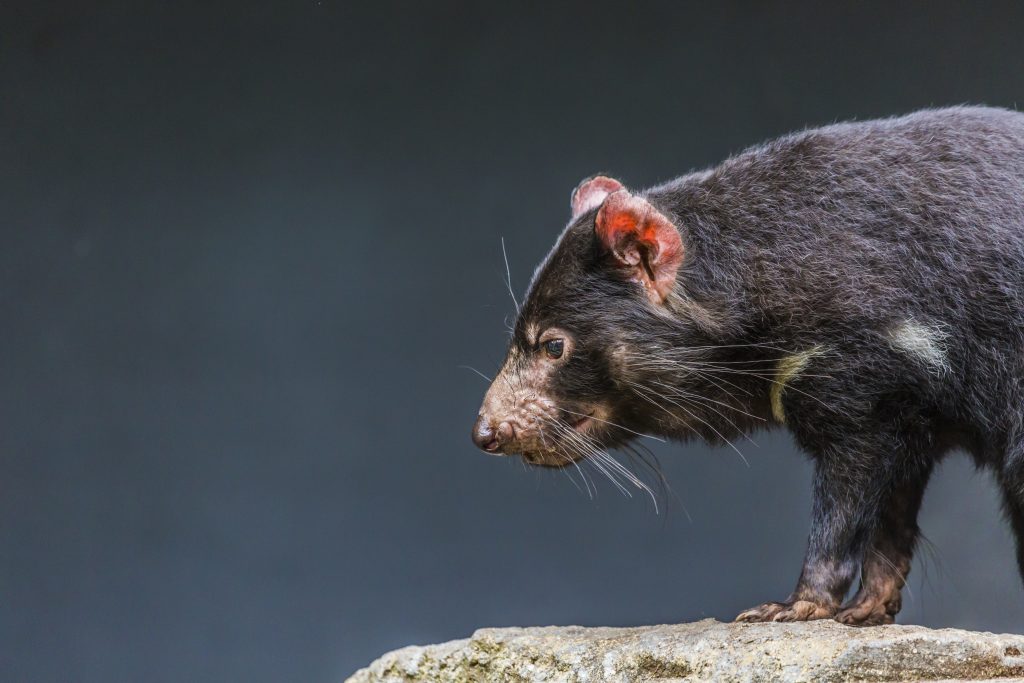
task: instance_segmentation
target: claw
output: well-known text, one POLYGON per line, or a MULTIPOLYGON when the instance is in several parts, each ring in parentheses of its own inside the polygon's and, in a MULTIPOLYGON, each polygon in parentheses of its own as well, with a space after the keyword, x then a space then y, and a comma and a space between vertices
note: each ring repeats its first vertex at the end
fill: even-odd
POLYGON ((875 601, 863 600, 863 601, 851 603, 838 612, 835 617, 835 621, 851 626, 873 626, 893 624, 895 612, 891 611, 883 601, 875 601))
POLYGON ((830 618, 834 616, 837 608, 804 600, 797 600, 789 602, 776 602, 766 603, 743 612, 735 618, 735 622, 783 622, 806 621, 830 618))

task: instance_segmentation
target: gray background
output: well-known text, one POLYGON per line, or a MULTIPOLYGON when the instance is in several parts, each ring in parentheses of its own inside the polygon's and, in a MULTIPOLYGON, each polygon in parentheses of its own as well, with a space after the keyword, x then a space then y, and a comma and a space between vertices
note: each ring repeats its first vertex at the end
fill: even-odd
MULTIPOLYGON (((492 373, 504 352, 504 318, 514 310, 505 287, 500 238, 506 239, 513 286, 518 293, 566 220, 569 191, 582 176, 604 169, 634 186, 651 185, 793 128, 961 102, 1014 106, 1024 92, 1024 6, 1014 5, 709 3, 703 6, 539 3, 496 11, 490 4, 294 2, 275 3, 0 3, 0 656, 0 679, 11 681, 336 681, 391 647, 462 637, 481 625, 634 624, 728 617, 757 602, 783 597, 795 581, 807 527, 809 467, 785 434, 760 435, 743 447, 749 468, 731 450, 677 445, 656 448, 677 497, 657 516, 649 500, 623 497, 604 484, 593 501, 558 474, 475 453, 467 434, 486 384, 460 364, 492 373)), ((922 523, 936 551, 916 564, 901 621, 1001 631, 1024 629, 1021 589, 989 479, 954 457, 930 488, 922 523)))

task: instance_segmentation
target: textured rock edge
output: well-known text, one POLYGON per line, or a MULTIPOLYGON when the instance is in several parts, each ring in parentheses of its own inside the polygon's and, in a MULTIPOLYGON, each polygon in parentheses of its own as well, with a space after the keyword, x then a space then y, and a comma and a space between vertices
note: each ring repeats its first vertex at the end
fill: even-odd
POLYGON ((407 647, 388 653, 347 679, 347 683, 391 683, 421 681, 457 682, 486 681, 561 681, 579 683, 601 681, 709 680, 726 682, 797 681, 928 681, 1007 680, 1024 676, 1024 636, 898 625, 857 629, 826 621, 786 624, 725 624, 710 619, 689 624, 620 628, 553 627, 480 629, 471 638, 435 645, 407 647))

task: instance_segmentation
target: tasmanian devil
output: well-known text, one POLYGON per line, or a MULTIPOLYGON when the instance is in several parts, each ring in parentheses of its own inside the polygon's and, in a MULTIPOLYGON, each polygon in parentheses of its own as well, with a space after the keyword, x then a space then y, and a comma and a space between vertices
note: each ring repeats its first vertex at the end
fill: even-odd
POLYGON ((1018 563, 1024 575, 1024 114, 993 108, 960 107, 919 112, 900 118, 834 125, 797 133, 744 151, 714 168, 689 174, 645 191, 632 191, 608 176, 584 180, 571 195, 571 219, 530 283, 503 366, 491 384, 472 432, 475 443, 489 453, 519 454, 531 464, 558 467, 627 443, 640 432, 678 439, 697 436, 715 444, 760 428, 785 425, 814 462, 812 525, 797 588, 784 601, 766 603, 739 614, 737 621, 836 619, 855 626, 893 622, 918 536, 917 515, 930 473, 943 454, 959 448, 995 472, 1016 538, 1018 563), (846 605, 842 602, 859 571, 860 589, 846 605))

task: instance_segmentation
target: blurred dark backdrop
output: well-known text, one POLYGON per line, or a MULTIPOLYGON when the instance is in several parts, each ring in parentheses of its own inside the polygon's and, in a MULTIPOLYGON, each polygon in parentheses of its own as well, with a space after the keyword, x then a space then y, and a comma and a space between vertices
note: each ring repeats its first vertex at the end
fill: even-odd
MULTIPOLYGON (((1024 5, 859 3, 658 5, 538 3, 495 9, 494 4, 293 2, 0 3, 0 653, 0 679, 12 681, 337 681, 389 648, 461 637, 481 626, 556 624, 622 625, 730 617, 756 602, 783 597, 795 582, 808 523, 809 467, 784 434, 762 435, 743 447, 749 468, 730 450, 674 446, 656 448, 676 495, 659 515, 643 497, 625 498, 604 484, 592 501, 558 472, 541 472, 475 452, 467 435, 486 384, 461 364, 492 373, 505 350, 504 318, 514 311, 505 286, 500 237, 506 240, 513 287, 519 292, 567 218, 569 191, 582 176, 603 169, 640 188, 711 163, 752 143, 804 126, 963 102, 1016 106, 1024 93, 1024 5)), ((922 526, 936 548, 915 566, 901 621, 1001 631, 1024 629, 1021 590, 990 482, 958 458, 948 462, 928 493, 922 526)))

